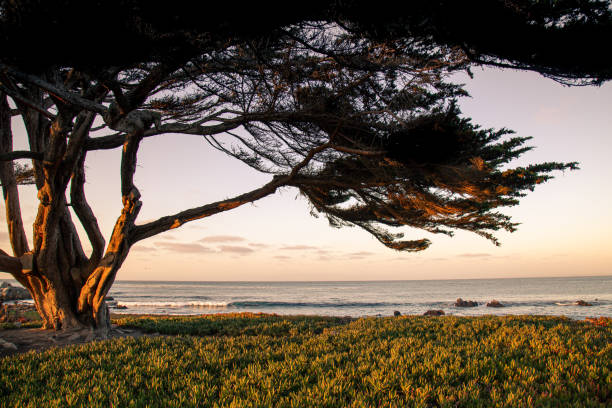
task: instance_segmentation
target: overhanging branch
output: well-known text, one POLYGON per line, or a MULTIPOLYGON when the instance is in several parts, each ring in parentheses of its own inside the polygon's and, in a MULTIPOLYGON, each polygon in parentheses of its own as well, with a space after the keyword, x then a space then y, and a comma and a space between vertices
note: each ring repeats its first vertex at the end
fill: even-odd
POLYGON ((132 230, 129 240, 132 245, 141 240, 171 229, 177 228, 186 223, 192 221, 230 210, 238 207, 258 200, 274 193, 280 187, 288 185, 299 173, 313 159, 315 155, 330 147, 330 143, 326 143, 310 150, 302 161, 296 165, 288 175, 280 176, 275 176, 270 182, 259 188, 237 196, 233 198, 212 203, 202 206, 193 208, 168 216, 163 217, 143 225, 135 226, 132 230))
POLYGON ((103 105, 84 98, 72 92, 57 87, 33 75, 27 74, 12 68, 4 64, 0 63, 0 70, 5 73, 24 82, 29 83, 38 87, 53 95, 64 102, 83 109, 103 115, 108 109, 103 105))
POLYGON ((0 153, 0 161, 11 161, 20 159, 24 159, 43 160, 44 153, 40 152, 26 151, 14 151, 10 152, 0 153))

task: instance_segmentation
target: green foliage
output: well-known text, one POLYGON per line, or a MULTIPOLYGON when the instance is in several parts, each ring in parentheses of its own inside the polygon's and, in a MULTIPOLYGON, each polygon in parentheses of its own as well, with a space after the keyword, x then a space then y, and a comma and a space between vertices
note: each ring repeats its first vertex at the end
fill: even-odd
POLYGON ((217 316, 198 318, 130 318, 118 320, 118 324, 166 333, 212 332, 223 336, 166 336, 122 339, 14 356, 0 360, 0 391, 2 407, 133 406, 166 407, 405 407, 457 406, 504 407, 559 406, 604 407, 612 402, 612 328, 596 326, 563 318, 541 317, 425 317, 373 318, 342 322, 338 319, 273 316, 217 316), (309 328, 322 328, 318 335, 309 328))
POLYGON ((242 313, 234 314, 221 314, 181 317, 177 316, 163 317, 147 317, 133 316, 118 319, 114 321, 118 326, 139 329, 148 333, 157 333, 170 335, 225 336, 260 335, 276 337, 300 334, 300 335, 319 334, 325 329, 345 324, 352 319, 348 318, 301 316, 280 316, 265 314, 242 313))

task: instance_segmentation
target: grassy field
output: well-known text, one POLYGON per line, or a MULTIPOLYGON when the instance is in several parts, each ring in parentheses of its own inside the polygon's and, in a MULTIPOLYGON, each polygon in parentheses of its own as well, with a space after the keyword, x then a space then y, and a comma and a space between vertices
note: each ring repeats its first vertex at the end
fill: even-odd
POLYGON ((376 318, 355 320, 319 317, 295 317, 241 314, 175 318, 128 317, 116 321, 121 327, 133 327, 165 336, 121 339, 13 356, 0 360, 0 404, 4 407, 131 406, 146 407, 473 407, 603 407, 612 405, 612 326, 602 327, 563 318, 539 317, 422 317, 376 318))

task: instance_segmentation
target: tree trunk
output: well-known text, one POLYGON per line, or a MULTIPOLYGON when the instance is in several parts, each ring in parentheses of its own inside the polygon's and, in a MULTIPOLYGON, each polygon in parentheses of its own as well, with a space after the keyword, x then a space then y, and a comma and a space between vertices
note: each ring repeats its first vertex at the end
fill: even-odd
POLYGON ((80 306, 79 301, 80 297, 93 299, 95 296, 88 296, 96 291, 96 287, 88 288, 84 286, 80 274, 80 268, 61 265, 64 261, 52 262, 45 262, 40 256, 36 257, 31 253, 26 253, 20 259, 22 269, 20 274, 14 274, 18 281, 27 288, 32 296, 37 310, 43 320, 43 328, 57 330, 89 329, 106 333, 110 330, 110 318, 107 306, 103 300, 96 305, 86 302, 80 306), (51 279, 50 276, 59 277, 59 279, 51 279))

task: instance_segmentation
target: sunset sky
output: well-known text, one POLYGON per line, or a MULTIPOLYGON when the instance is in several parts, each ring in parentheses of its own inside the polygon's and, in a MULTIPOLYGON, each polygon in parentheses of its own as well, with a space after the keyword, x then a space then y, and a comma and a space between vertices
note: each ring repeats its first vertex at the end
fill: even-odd
MULTIPOLYGON (((524 155, 515 165, 547 161, 578 161, 582 170, 557 174, 555 178, 524 198, 519 206, 503 210, 521 224, 516 233, 497 233, 503 245, 499 247, 474 234, 459 232, 452 238, 411 229, 404 230, 408 239, 431 238, 431 248, 419 253, 401 253, 386 248, 367 233, 356 228, 332 229, 324 218, 312 218, 306 202, 295 189, 287 188, 272 196, 234 210, 192 223, 136 244, 118 275, 119 280, 240 280, 245 281, 268 280, 380 280, 612 275, 612 111, 612 84, 596 87, 566 87, 533 73, 476 69, 474 80, 462 74, 455 79, 465 84, 472 97, 460 101, 462 112, 484 127, 505 127, 515 130, 518 136, 534 136, 530 143, 537 149, 524 155)), ((245 165, 214 150, 197 136, 173 135, 145 140, 140 151, 136 182, 142 194, 143 207, 139 220, 143 222, 184 209, 236 195, 266 183, 270 176, 256 173, 245 165)), ((86 193, 107 239, 121 208, 119 181, 120 149, 89 153, 86 193)), ((26 229, 30 232, 37 202, 35 189, 26 185, 20 189, 26 229)), ((0 234, 0 247, 9 253, 7 234, 0 234)), ((14 147, 23 148, 24 133, 21 125, 15 125, 21 143, 14 147)), ((9 278, 8 274, 0 273, 0 278, 9 278)))

